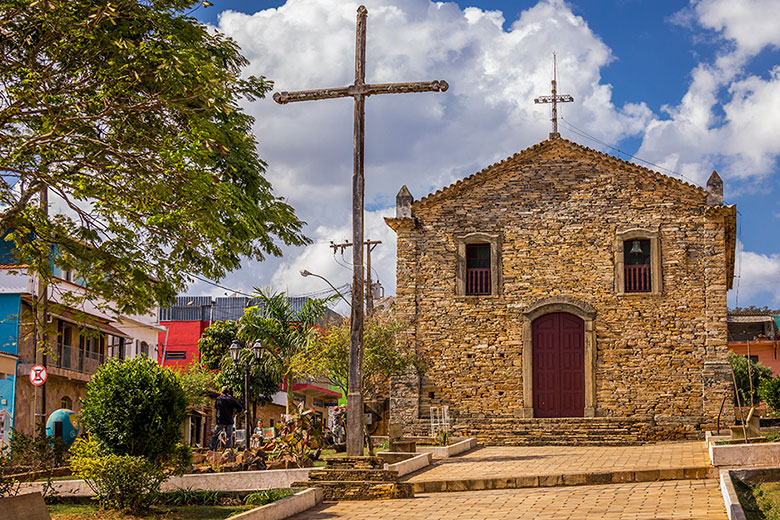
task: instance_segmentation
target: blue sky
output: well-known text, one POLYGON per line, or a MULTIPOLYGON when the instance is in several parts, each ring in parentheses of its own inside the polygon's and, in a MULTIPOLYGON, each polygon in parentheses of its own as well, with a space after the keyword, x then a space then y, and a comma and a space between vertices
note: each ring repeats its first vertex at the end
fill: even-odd
MULTIPOLYGON (((440 4, 426 0, 365 0, 369 11, 368 40, 368 81, 410 81, 445 79, 453 86, 446 95, 380 96, 369 100, 367 111, 367 233, 386 242, 377 249, 376 274, 391 294, 394 290, 394 237, 381 221, 391 210, 398 187, 405 182, 417 198, 541 140, 549 133, 549 113, 532 104, 532 96, 548 93, 552 50, 558 51, 560 92, 573 95, 577 102, 563 107, 562 136, 626 159, 615 148, 655 164, 660 171, 702 184, 713 168, 725 179, 727 203, 737 203, 740 224, 736 289, 729 293, 730 304, 780 307, 779 181, 780 129, 780 13, 773 0, 693 0, 689 3, 637 0, 567 1, 461 1, 440 4)), ((245 108, 255 116, 261 156, 269 163, 268 175, 278 194, 287 197, 305 221, 314 246, 286 251, 284 259, 251 264, 232 274, 222 283, 243 290, 256 285, 271 285, 298 295, 320 289, 296 275, 301 268, 321 273, 338 285, 350 279, 348 259, 334 258, 326 243, 349 237, 349 175, 351 171, 351 105, 347 100, 280 106, 266 98, 245 108)), ((279 91, 345 85, 352 81, 355 3, 347 0, 244 1, 212 0, 215 6, 197 9, 194 16, 235 38, 250 61, 249 73, 264 75, 275 81, 279 91)), ((217 290, 197 284, 189 293, 213 293, 217 290)))

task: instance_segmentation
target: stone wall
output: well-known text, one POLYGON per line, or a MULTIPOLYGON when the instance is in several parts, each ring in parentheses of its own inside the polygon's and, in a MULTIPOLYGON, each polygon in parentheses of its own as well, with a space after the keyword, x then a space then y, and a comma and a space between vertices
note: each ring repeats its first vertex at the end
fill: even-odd
POLYGON ((586 374, 593 386, 592 415, 599 417, 648 417, 659 431, 676 432, 673 436, 688 437, 714 421, 728 387, 725 375, 727 366, 726 291, 730 283, 729 254, 735 207, 707 206, 707 191, 559 139, 548 140, 411 205, 412 217, 387 219, 398 235, 396 307, 400 318, 414 324, 407 338, 429 362, 429 369, 418 381, 414 373, 394 380, 391 398, 391 420, 411 424, 427 417, 429 406, 448 405, 455 428, 465 436, 487 419, 522 417, 533 405, 524 401, 523 377, 524 311, 542 300, 560 298, 594 309, 592 373, 586 374), (616 278, 617 235, 636 227, 658 236, 662 279, 658 293, 619 293, 616 278), (498 236, 500 283, 496 294, 488 296, 457 296, 458 242, 470 232, 498 236))

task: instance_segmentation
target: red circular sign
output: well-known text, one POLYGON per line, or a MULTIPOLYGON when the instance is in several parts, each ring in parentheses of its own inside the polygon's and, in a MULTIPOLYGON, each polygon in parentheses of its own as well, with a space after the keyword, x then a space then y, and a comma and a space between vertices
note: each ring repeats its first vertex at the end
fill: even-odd
POLYGON ((36 386, 40 386, 44 384, 47 378, 47 371, 45 367, 41 365, 34 365, 31 369, 29 376, 31 383, 36 386))

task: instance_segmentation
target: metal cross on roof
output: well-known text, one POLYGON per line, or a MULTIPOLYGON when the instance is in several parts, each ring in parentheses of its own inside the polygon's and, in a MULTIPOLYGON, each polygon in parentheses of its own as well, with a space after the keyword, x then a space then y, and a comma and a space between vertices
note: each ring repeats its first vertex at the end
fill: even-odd
POLYGON ((552 103, 552 131, 550 134, 550 139, 559 138, 557 122, 557 104, 560 102, 573 102, 574 98, 569 95, 557 95, 557 59, 556 52, 553 52, 554 66, 552 84, 552 91, 550 96, 541 96, 534 99, 534 102, 538 104, 548 103, 552 103))
MULTIPOLYGON (((355 74, 354 84, 344 87, 292 92, 275 93, 273 97, 277 103, 284 104, 291 102, 350 97, 354 97, 353 183, 353 209, 352 213, 353 227, 353 244, 364 244, 363 220, 364 200, 364 147, 365 101, 369 95, 422 92, 445 92, 448 88, 447 81, 379 84, 365 84, 366 23, 368 10, 362 5, 357 11, 355 74)), ((363 411, 361 391, 362 383, 362 372, 363 298, 363 247, 353 247, 353 274, 349 366, 349 384, 347 400, 347 455, 363 455, 363 431, 362 427, 363 411)))

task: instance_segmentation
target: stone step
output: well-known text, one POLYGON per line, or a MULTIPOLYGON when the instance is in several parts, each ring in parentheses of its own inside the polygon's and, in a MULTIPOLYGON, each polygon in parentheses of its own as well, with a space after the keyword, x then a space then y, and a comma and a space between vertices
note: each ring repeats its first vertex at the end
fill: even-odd
POLYGON ((291 488, 303 488, 316 487, 323 490, 323 497, 326 501, 391 499, 412 498, 414 493, 412 484, 405 482, 399 483, 355 481, 322 481, 310 482, 293 482, 291 488))
POLYGON ((397 482, 398 478, 398 472, 396 471, 369 469, 370 470, 360 469, 345 469, 339 468, 333 469, 327 468, 312 470, 308 473, 310 481, 360 481, 383 482, 397 482))
POLYGON ((335 469, 339 468, 348 469, 384 469, 384 461, 378 457, 362 457, 358 456, 354 457, 342 456, 344 457, 329 457, 324 459, 329 469, 335 469))

